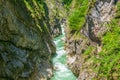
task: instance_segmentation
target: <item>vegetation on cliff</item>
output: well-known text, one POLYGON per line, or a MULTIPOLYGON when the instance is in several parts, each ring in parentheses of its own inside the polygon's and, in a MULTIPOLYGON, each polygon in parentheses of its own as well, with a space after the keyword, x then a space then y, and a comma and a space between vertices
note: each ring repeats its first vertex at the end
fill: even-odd
POLYGON ((117 9, 115 17, 110 22, 107 26, 109 28, 105 34, 102 38, 102 43, 103 45, 102 50, 99 54, 98 52, 99 56, 99 58, 94 60, 97 60, 97 63, 100 63, 100 66, 98 66, 98 75, 99 79, 102 77, 104 77, 108 79, 109 80, 114 79, 112 80, 120 79, 120 64, 119 66, 120 62, 120 24, 119 20, 120 22, 120 16, 119 18, 120 14, 119 15, 120 11, 120 3, 117 3, 117 9))
MULTIPOLYGON (((7 79, 14 80, 36 80, 40 79, 49 80, 52 75, 52 66, 50 62, 51 57, 53 52, 55 54, 55 48, 51 35, 55 37, 61 34, 61 25, 62 19, 67 21, 66 22, 65 30, 66 34, 66 49, 69 54, 63 55, 61 56, 65 59, 58 59, 62 63, 66 63, 66 55, 68 59, 68 56, 70 61, 68 64, 72 70, 75 75, 81 80, 87 79, 100 80, 116 80, 120 79, 120 22, 120 1, 115 0, 0 0, 0 59, 0 80, 9 80, 7 79)), ((55 46, 59 47, 63 46, 63 42, 57 42, 61 45, 55 46)))
POLYGON ((51 57, 52 53, 55 53, 55 47, 50 34, 48 30, 49 30, 50 26, 49 25, 49 20, 48 20, 46 15, 48 14, 45 10, 46 3, 41 0, 0 0, 0 65, 0 80, 43 80, 48 80, 52 75, 52 65, 50 62, 51 57))
POLYGON ((66 5, 68 9, 69 6, 69 15, 68 20, 69 26, 71 30, 79 31, 84 25, 86 21, 86 17, 89 12, 89 11, 93 5, 95 1, 95 0, 90 1, 88 0, 68 0, 68 2, 65 2, 65 7, 66 5))
MULTIPOLYGON (((74 0, 73 1, 70 5, 71 5, 71 9, 70 7, 71 13, 69 14, 68 21, 68 26, 70 29, 69 33, 66 33, 68 39, 66 45, 68 46, 68 50, 70 51, 68 55, 72 55, 71 59, 74 55, 77 56, 78 56, 74 63, 70 65, 70 67, 74 73, 78 76, 80 80, 88 79, 93 78, 93 80, 116 80, 120 79, 120 64, 119 66, 120 60, 120 21, 120 4, 119 0, 117 4, 113 4, 116 5, 111 8, 113 8, 111 12, 113 11, 116 10, 116 12, 112 14, 116 14, 106 23, 105 22, 105 26, 101 26, 104 27, 105 32, 102 36, 98 37, 100 36, 95 35, 96 36, 92 37, 94 40, 91 39, 91 35, 94 35, 93 32, 94 32, 94 28, 99 27, 104 24, 96 23, 95 20, 94 20, 87 24, 88 25, 87 29, 85 26, 86 20, 86 16, 89 15, 95 15, 95 17, 99 15, 96 14, 99 14, 103 11, 96 13, 93 9, 94 13, 90 14, 92 13, 90 11, 93 6, 95 6, 96 9, 96 10, 101 8, 101 4, 103 3, 106 2, 102 0, 98 0, 96 5, 95 5, 94 4, 95 0, 93 0, 93 3, 91 3, 87 0, 76 1, 74 0), (100 45, 93 41, 99 37, 100 41, 100 45), (83 39, 81 35, 82 31, 84 31, 83 34, 89 39, 83 39), (80 39, 72 38, 74 35, 78 35, 78 34, 80 35, 79 38, 80 39), (77 31, 80 33, 75 34, 71 32, 77 31), (95 21, 95 27, 93 27, 94 25, 93 25, 95 21), (88 29, 88 32, 84 33, 86 29, 86 32, 88 29), (85 75, 83 79, 82 76, 82 75, 85 75), (90 30, 92 33, 93 34, 90 34, 90 30), (100 4, 97 3, 100 2, 102 3, 100 4), (97 36, 97 38, 94 37, 97 36), (92 27, 91 29, 89 28, 92 27), (89 35, 86 35, 87 34, 89 35), (91 74, 92 73, 94 74, 91 74), (88 77, 85 77, 86 76, 88 77)), ((110 0, 111 3, 107 3, 110 4, 115 1, 114 0, 110 0)), ((100 17, 105 14, 105 13, 101 15, 97 18, 102 18, 100 17)), ((99 29, 95 29, 96 32, 100 30, 99 29)), ((111 13, 110 13, 108 17, 106 19, 110 16, 111 13)), ((116 3, 117 0, 114 2, 116 3)), ((97 21, 99 22, 100 19, 97 21)), ((79 36, 74 36, 77 37, 79 36)), ((107 8, 106 6, 105 8, 107 8)), ((109 12, 109 9, 108 10, 109 12)))
POLYGON ((70 13, 69 22, 69 27, 73 30, 80 30, 81 26, 82 28, 85 23, 86 16, 88 12, 89 6, 89 1, 87 0, 79 0, 75 1, 73 0, 73 4, 71 4, 71 7, 74 8, 72 12, 70 13))
MULTIPOLYGON (((30 13, 31 17, 35 19, 36 26, 38 27, 41 32, 42 30, 42 29, 40 25, 39 24, 39 20, 37 19, 42 19, 44 22, 44 19, 46 15, 45 16, 46 13, 45 12, 44 5, 45 7, 44 1, 40 0, 33 0, 27 1, 29 0, 24 0, 24 2, 27 8, 30 13)), ((47 27, 45 23, 43 25, 45 26, 43 27, 47 29, 47 27)))

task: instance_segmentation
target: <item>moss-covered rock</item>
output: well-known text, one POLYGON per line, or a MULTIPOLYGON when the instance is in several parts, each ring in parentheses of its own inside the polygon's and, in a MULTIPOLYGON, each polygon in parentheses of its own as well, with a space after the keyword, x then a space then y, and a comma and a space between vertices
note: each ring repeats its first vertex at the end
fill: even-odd
MULTIPOLYGON (((95 0, 97 1, 94 3, 90 3, 93 5, 89 5, 89 9, 90 8, 87 14, 85 14, 85 22, 82 22, 82 24, 85 24, 80 28, 78 28, 74 26, 79 26, 80 27, 78 23, 72 26, 76 28, 71 28, 70 25, 71 22, 69 23, 67 28, 66 29, 66 48, 68 55, 68 65, 77 77, 78 75, 78 80, 92 80, 90 79, 97 80, 118 80, 120 79, 119 74, 119 69, 120 71, 119 65, 120 59, 119 54, 120 52, 119 47, 120 41, 119 37, 120 33, 119 22, 119 4, 120 4, 118 0, 95 0), (118 4, 117 2, 118 1, 118 4)), ((80 16, 76 18, 80 18, 84 16, 80 16)), ((75 19, 75 21, 78 20, 80 19, 75 19)), ((81 4, 79 3, 78 3, 79 5, 81 4)), ((73 10, 74 12, 74 7, 73 10)), ((77 17, 72 17, 75 18, 77 17)), ((76 0, 72 0, 74 1, 76 0)), ((91 1, 93 0, 89 0, 91 1)), ((79 21, 77 22, 79 23, 79 21)))
POLYGON ((63 18, 65 17, 65 13, 66 13, 64 8, 61 2, 62 1, 57 0, 53 0, 49 1, 51 0, 46 0, 47 6, 48 6, 48 10, 49 14, 48 14, 50 26, 52 26, 50 28, 50 32, 53 38, 54 37, 61 35, 62 33, 61 27, 63 18))
POLYGON ((52 53, 55 53, 55 47, 49 32, 49 28, 50 28, 47 18, 47 17, 45 14, 46 12, 44 8, 46 5, 46 3, 42 0, 0 0, 0 65, 0 80, 43 80, 48 80, 48 78, 50 78, 52 74, 52 65, 50 64, 50 60, 52 53))

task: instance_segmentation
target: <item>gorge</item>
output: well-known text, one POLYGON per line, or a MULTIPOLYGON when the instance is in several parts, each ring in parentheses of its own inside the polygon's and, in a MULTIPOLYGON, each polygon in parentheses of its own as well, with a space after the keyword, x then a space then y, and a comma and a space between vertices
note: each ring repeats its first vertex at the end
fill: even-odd
POLYGON ((0 80, 119 80, 120 78, 120 0, 0 0, 0 80))
POLYGON ((56 54, 53 58, 52 60, 54 68, 54 76, 50 79, 53 80, 69 80, 67 79, 72 80, 76 80, 76 78, 69 68, 66 66, 66 59, 67 61, 66 56, 67 55, 66 52, 64 50, 64 42, 65 44, 64 40, 65 36, 64 29, 62 26, 62 35, 59 36, 54 39, 55 45, 56 43, 56 49, 57 47, 56 52, 56 54))

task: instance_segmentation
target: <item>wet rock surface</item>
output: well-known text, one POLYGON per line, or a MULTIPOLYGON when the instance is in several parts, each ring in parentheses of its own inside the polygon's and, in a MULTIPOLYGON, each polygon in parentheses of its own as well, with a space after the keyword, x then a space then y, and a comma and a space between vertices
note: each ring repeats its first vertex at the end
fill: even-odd
MULTIPOLYGON (((55 47, 51 37, 48 31, 46 30, 51 26, 47 26, 47 28, 43 27, 46 25, 44 17, 45 18, 46 16, 43 15, 42 12, 38 12, 38 15, 42 17, 38 18, 34 16, 36 16, 36 14, 31 14, 31 12, 29 8, 23 0, 17 0, 19 1, 13 0, 0 0, 0 65, 0 80, 48 80, 48 78, 50 78, 52 74, 52 65, 50 64, 50 60, 52 53, 55 53, 55 47)), ((31 2, 31 6, 32 5, 38 9, 38 5, 34 5, 32 1, 28 1, 31 2)), ((41 5, 43 4, 39 3, 37 3, 41 5)))

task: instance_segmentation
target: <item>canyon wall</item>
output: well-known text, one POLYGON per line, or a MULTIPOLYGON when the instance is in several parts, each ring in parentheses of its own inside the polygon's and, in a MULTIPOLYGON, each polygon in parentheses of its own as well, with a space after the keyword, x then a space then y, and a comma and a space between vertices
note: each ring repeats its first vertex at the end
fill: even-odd
POLYGON ((52 75, 52 66, 50 62, 51 56, 56 50, 55 51, 55 46, 50 35, 50 26, 48 18, 48 13, 45 9, 47 8, 47 4, 42 0, 0 0, 0 80, 48 80, 52 75))
POLYGON ((46 3, 48 7, 48 12, 49 12, 48 16, 50 25, 51 27, 50 28, 50 32, 52 36, 52 37, 56 37, 62 34, 61 25, 63 24, 63 20, 65 16, 66 12, 65 13, 65 9, 63 5, 61 0, 53 0, 49 1, 51 0, 46 0, 46 3))
POLYGON ((68 59, 67 63, 69 67, 78 78, 78 80, 93 80, 91 79, 98 80, 116 80, 120 79, 119 74, 120 69, 118 64, 120 63, 120 56, 119 58, 120 52, 120 17, 119 13, 120 9, 120 2, 117 0, 83 0, 85 1, 79 0, 74 0, 71 2, 70 9, 70 14, 67 21, 67 25, 65 29, 66 35, 66 43, 65 47, 67 54, 67 59, 68 59), (78 1, 80 2, 82 3, 78 3, 78 1), (76 15, 76 19, 75 17, 76 15))
POLYGON ((51 57, 56 52, 55 46, 52 40, 54 36, 55 37, 62 34, 61 28, 61 24, 64 23, 66 24, 64 26, 66 35, 65 42, 65 48, 67 55, 67 64, 72 71, 78 78, 78 80, 92 80, 90 79, 99 80, 116 80, 120 79, 120 69, 119 65, 120 61, 120 16, 120 0, 0 0, 0 65, 0 80, 49 80, 53 74, 52 71, 52 65, 50 61, 51 57))

